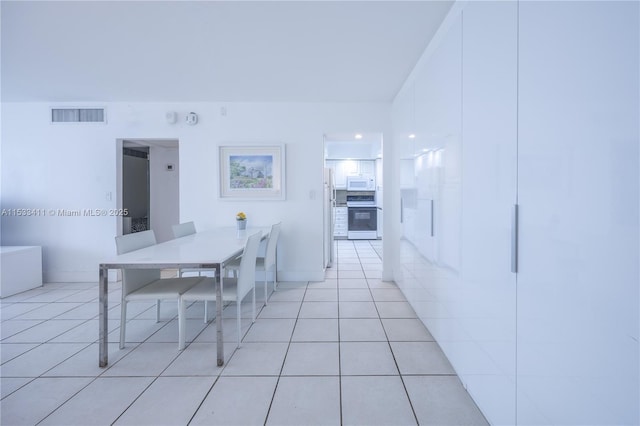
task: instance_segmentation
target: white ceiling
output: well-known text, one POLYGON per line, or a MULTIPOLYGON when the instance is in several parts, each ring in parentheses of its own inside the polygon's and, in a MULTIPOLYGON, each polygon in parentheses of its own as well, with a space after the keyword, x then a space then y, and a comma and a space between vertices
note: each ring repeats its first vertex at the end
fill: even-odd
POLYGON ((349 102, 390 101, 399 90, 451 6, 452 1, 104 1, 3 1, 1 5, 1 95, 3 101, 54 101, 58 102, 123 101, 260 101, 349 102))

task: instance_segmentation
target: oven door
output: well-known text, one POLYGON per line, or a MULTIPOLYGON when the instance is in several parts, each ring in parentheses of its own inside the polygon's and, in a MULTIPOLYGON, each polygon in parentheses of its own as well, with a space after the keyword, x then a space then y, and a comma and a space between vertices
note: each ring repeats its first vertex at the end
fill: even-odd
POLYGON ((374 206, 370 207, 348 207, 348 239, 377 239, 377 208, 374 206))

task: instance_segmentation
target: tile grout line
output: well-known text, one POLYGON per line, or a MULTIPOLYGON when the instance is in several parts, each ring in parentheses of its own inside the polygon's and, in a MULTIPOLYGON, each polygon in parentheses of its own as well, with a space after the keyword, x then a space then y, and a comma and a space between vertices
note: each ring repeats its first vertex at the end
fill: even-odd
MULTIPOLYGON (((26 378, 31 379, 2 398, 3 400, 26 386, 35 380, 40 379, 54 378, 54 376, 43 376, 48 372, 54 369, 86 349, 96 343, 97 339, 91 342, 50 342, 54 339, 94 319, 96 317, 92 317, 64 332, 44 342, 38 343, 32 348, 2 363, 3 365, 27 353, 32 351, 45 344, 76 344, 80 345, 85 344, 85 346, 59 362, 36 377, 23 377, 26 378)), ((104 374, 109 369, 105 369, 85 386, 75 393, 38 422, 41 422, 52 414, 72 398, 104 374)), ((41 321, 40 323, 7 337, 8 338, 30 329, 45 322, 52 320, 53 318, 41 321)), ((18 301, 17 303, 57 303, 55 302, 22 302, 18 301)), ((13 343, 9 342, 2 342, 1 344, 21 344, 21 342, 17 342, 13 343)), ((87 301, 84 304, 94 303, 94 301, 87 301)), ((50 290, 55 292, 55 289, 50 290)), ((140 342, 136 347, 142 343, 140 342)), ((69 376, 73 377, 77 376, 69 376)))
POLYGON ((379 321, 385 335, 389 349, 392 355, 396 368, 398 372, 398 377, 400 378, 407 400, 409 403, 415 421, 418 426, 420 423, 412 401, 409 394, 401 371, 397 362, 396 355, 393 350, 389 336, 383 322, 379 312, 378 307, 373 296, 372 290, 367 281, 368 286, 371 296, 374 301, 374 305, 378 313, 378 317, 379 321))
MULTIPOLYGON (((226 361, 222 369, 216 377, 209 389, 205 394, 195 410, 189 419, 187 424, 191 423, 204 403, 207 397, 211 392, 222 376, 223 373, 229 362, 233 356, 236 352, 238 348, 236 347, 233 352, 226 361)), ((129 408, 148 390, 150 386, 152 386, 183 352, 181 350, 173 359, 149 384, 122 412, 114 421, 114 423, 121 417, 122 417, 129 408)), ((175 316, 168 320, 166 325, 159 329, 138 345, 139 346, 143 343, 156 343, 154 342, 148 342, 149 339, 169 324, 175 317, 175 316)), ((246 337, 254 323, 252 322, 249 326, 246 331, 243 335, 243 339, 246 337)), ((204 327, 194 338, 194 340, 201 334, 205 331, 207 327, 204 327)), ((261 313, 265 306, 263 305, 260 309, 260 311, 256 313, 256 317, 261 313)), ((272 402, 277 388, 277 382, 274 390, 274 394, 272 397, 272 402)), ((286 358, 286 353, 285 358, 281 367, 281 372, 284 365, 286 358)), ((240 377, 260 377, 258 376, 237 376, 240 377)), ((220 320, 224 322, 224 315, 220 320)), ((127 354, 122 358, 126 358, 127 354)), ((306 293, 306 286, 305 288, 305 295, 306 293)), ((192 376, 195 377, 201 377, 199 376, 192 376)), ((146 311, 146 310, 140 313, 146 312, 146 311)), ((228 377, 234 377, 233 375, 228 377)), ((302 308, 300 306, 299 310, 302 308)), ((216 317, 215 320, 218 320, 216 317)), ((190 344, 194 342, 192 341, 190 344)), ((151 309, 152 307, 148 308, 151 309)), ((295 323, 294 328, 295 330, 295 323)), ((266 424, 266 417, 265 422, 266 424)), ((293 335, 293 329, 292 332, 293 335)), ((291 343, 291 337, 290 340, 291 343)), ((288 347, 287 350, 288 353, 288 347)), ((278 380, 279 383, 279 377, 278 380)), ((268 418, 268 412, 267 415, 268 418)))
MULTIPOLYGON (((99 377, 93 377, 87 384, 79 389, 55 408, 36 423, 37 424, 42 422, 78 394, 83 390, 87 388, 90 384, 96 381, 99 377)), ((43 375, 50 371, 79 353, 94 344, 92 342, 78 351, 72 354, 54 366, 45 371, 37 377, 27 383, 29 383, 38 379, 45 379, 48 377, 43 377, 43 375)), ((43 344, 47 342, 41 343, 43 344)))
MULTIPOLYGON (((302 309, 302 305, 304 302, 308 288, 309 283, 308 280, 306 286, 305 284, 305 289, 300 306, 298 309, 298 313, 295 319, 294 325, 291 334, 280 369, 269 405, 263 424, 266 426, 273 404, 280 380, 282 376, 282 372, 287 359, 288 353, 290 349, 293 337, 298 321, 300 313, 302 309)), ((256 375, 251 377, 257 377, 256 375)))
MULTIPOLYGON (((154 376, 141 376, 144 377, 153 377, 149 384, 135 397, 111 423, 112 424, 116 423, 140 398, 158 379, 165 370, 179 357, 180 353, 178 353, 165 367, 160 373, 154 376)), ((157 343, 155 342, 148 342, 149 339, 169 324, 175 317, 173 317, 165 322, 167 323, 154 332, 141 342, 139 342, 127 353, 115 363, 104 369, 90 384, 94 382, 99 378, 105 377, 106 378, 110 376, 104 376, 106 372, 133 353, 137 349, 145 343, 157 343)), ((59 406, 51 413, 47 417, 52 414, 68 402, 68 400, 59 406)), ((152 306, 139 314, 138 316, 152 308, 152 306)), ((129 320, 129 321, 133 321, 135 317, 129 320)), ((132 376, 124 376, 128 378, 132 376)), ((126 345, 126 338, 125 343, 126 345)))
MULTIPOLYGON (((116 423, 135 403, 162 375, 178 358, 182 355, 183 351, 179 351, 168 364, 155 376, 142 376, 145 377, 155 377, 151 381, 112 422, 111 424, 116 423)), ((117 361, 114 365, 117 364, 128 356, 137 348, 146 343, 156 344, 154 343, 164 343, 162 342, 149 342, 149 339, 161 330, 169 325, 169 323, 175 319, 177 315, 167 320, 165 325, 161 327, 150 335, 143 341, 117 361)), ((213 383, 192 415, 187 423, 189 424, 219 379, 223 371, 220 371, 213 383)), ((194 341, 207 327, 205 326, 194 338, 194 341)), ((97 377, 102 377, 108 369, 107 369, 97 377)), ((152 308, 151 306, 150 308, 141 312, 138 316, 152 308)), ((235 349, 233 353, 229 358, 231 358, 235 352, 235 349)), ((223 320, 224 316, 218 320, 223 320)), ((223 307, 223 315, 224 313, 224 305, 223 307)), ((130 320, 134 320, 135 317, 130 320)))
MULTIPOLYGON (((341 318, 340 313, 340 276, 339 269, 340 269, 339 260, 336 263, 336 277, 337 307, 338 345, 338 370, 339 392, 339 413, 340 425, 344 424, 343 415, 343 408, 342 381, 342 370, 341 347, 341 329, 340 322, 341 318)), ((340 256, 339 250, 339 244, 336 249, 337 255, 338 260, 340 256)))

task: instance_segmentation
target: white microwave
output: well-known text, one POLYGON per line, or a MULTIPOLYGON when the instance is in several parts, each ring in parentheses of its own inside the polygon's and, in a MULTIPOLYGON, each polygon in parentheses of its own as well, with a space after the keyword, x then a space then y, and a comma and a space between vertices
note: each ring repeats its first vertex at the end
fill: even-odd
POLYGON ((375 179, 371 176, 347 176, 347 191, 375 191, 375 179))

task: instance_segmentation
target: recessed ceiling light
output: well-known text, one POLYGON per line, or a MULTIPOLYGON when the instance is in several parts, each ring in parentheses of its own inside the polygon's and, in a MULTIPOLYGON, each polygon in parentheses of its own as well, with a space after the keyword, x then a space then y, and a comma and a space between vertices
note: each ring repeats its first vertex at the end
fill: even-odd
POLYGON ((355 139, 362 139, 363 135, 362 137, 362 134, 359 134, 359 133, 355 135, 355 139))
POLYGON ((416 135, 412 133, 407 136, 411 139, 413 139, 417 136, 416 135))

